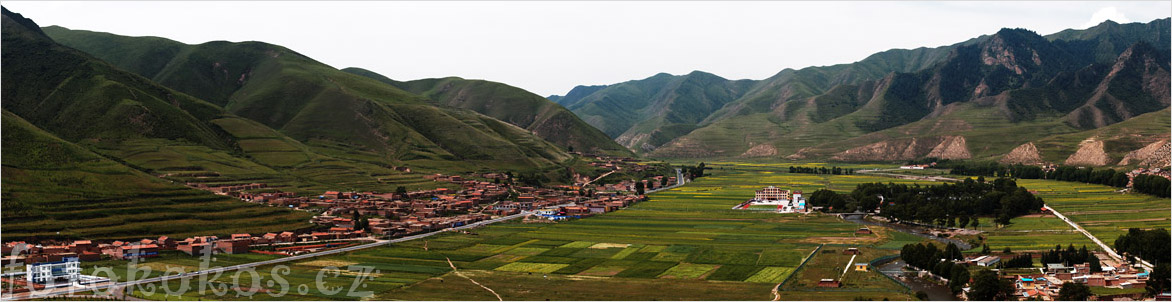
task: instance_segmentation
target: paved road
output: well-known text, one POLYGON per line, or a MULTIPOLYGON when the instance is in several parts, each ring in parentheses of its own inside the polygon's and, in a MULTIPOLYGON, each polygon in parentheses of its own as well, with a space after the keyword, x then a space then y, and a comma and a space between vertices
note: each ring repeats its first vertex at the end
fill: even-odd
MULTIPOLYGON (((1109 246, 1087 231, 1064 215, 1045 204, 1044 208, 1048 210, 1061 219, 1093 241, 1096 244, 1111 257, 1120 263, 1124 263, 1123 257, 1115 252, 1114 249, 1109 246)), ((1149 263, 1141 259, 1140 262, 1141 266, 1148 270, 1152 270, 1152 265, 1149 263)))
POLYGON ((677 184, 674 185, 653 190, 645 191, 645 195, 661 191, 673 189, 686 184, 686 180, 683 176, 681 169, 677 168, 676 170, 677 176, 677 184))
POLYGON ((189 278, 201 275, 219 273, 240 269, 276 264, 286 262, 302 260, 316 257, 337 254, 424 238, 450 231, 455 231, 482 226, 519 218, 533 214, 530 210, 494 219, 482 221, 458 227, 382 241, 367 244, 281 258, 257 262, 221 267, 178 275, 169 275, 118 283, 107 283, 77 287, 67 287, 59 288, 42 293, 30 293, 3 298, 7 300, 15 300, 32 299, 64 294, 68 292, 78 292, 96 290, 102 290, 112 287, 122 287, 185 278, 189 278))

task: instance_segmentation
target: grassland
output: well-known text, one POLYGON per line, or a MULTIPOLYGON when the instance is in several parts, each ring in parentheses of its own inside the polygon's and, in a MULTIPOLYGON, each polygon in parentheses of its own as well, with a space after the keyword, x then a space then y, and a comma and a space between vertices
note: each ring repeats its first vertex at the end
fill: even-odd
POLYGON ((3 178, 4 236, 6 240, 76 238, 99 239, 121 239, 163 235, 180 236, 292 230, 307 227, 308 213, 242 203, 238 200, 184 187, 146 174, 98 155, 83 148, 55 137, 5 110, 3 125, 5 151, 29 156, 3 156, 3 178))
MULTIPOLYGON (((292 263, 287 280, 312 280, 322 267, 330 264, 344 270, 351 265, 376 268, 378 277, 367 282, 368 296, 348 297, 343 293, 328 295, 315 290, 302 294, 294 292, 284 299, 344 299, 475 300, 496 298, 465 279, 451 273, 448 260, 464 274, 511 300, 626 300, 665 299, 698 300, 762 300, 772 298, 769 289, 792 275, 813 276, 808 270, 840 271, 845 264, 829 258, 799 267, 801 260, 823 242, 863 248, 868 258, 894 254, 899 249, 885 247, 891 243, 916 241, 879 227, 874 235, 854 235, 857 225, 830 215, 783 214, 733 210, 729 208, 749 197, 760 184, 813 188, 820 182, 845 189, 858 182, 888 180, 866 176, 825 176, 766 172, 768 167, 756 166, 757 171, 722 166, 711 175, 681 188, 653 194, 650 200, 612 213, 554 224, 502 223, 474 230, 475 234, 448 233, 421 240, 292 263)), ((910 298, 899 285, 874 272, 850 272, 861 281, 849 283, 848 292, 823 292, 805 291, 783 292, 782 296, 798 299, 910 298)), ((325 281, 340 286, 352 281, 353 272, 325 281)), ((260 268, 257 275, 263 280, 271 279, 271 268, 260 268)), ((188 294, 185 299, 210 299, 216 296, 188 294)), ((262 294, 254 299, 275 299, 262 294)))

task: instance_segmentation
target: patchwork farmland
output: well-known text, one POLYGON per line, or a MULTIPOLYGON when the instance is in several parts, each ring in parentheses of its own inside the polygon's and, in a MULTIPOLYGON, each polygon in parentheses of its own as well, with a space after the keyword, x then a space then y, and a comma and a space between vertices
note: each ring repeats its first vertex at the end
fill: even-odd
MULTIPOLYGON (((819 275, 803 271, 841 270, 846 261, 813 261, 801 268, 798 264, 821 244, 828 243, 839 250, 854 246, 866 250, 860 261, 896 254, 904 242, 919 242, 919 238, 876 227, 875 234, 855 235, 858 225, 830 215, 816 214, 805 215, 731 210, 731 206, 750 198, 754 189, 769 185, 810 191, 827 186, 846 192, 857 183, 879 181, 911 182, 863 175, 843 176, 797 174, 763 171, 774 167, 717 165, 711 175, 686 186, 650 195, 650 200, 613 213, 555 224, 507 222, 474 230, 472 234, 450 233, 395 245, 293 263, 288 279, 313 281, 320 268, 331 265, 344 271, 350 265, 373 267, 378 271, 375 278, 366 282, 373 299, 444 300, 495 300, 495 296, 463 278, 468 277, 488 287, 507 300, 627 300, 636 299, 765 300, 774 298, 770 290, 788 278, 807 283, 819 275), (464 277, 450 273, 449 259, 464 277)), ((906 289, 874 271, 858 272, 851 270, 845 278, 867 282, 847 282, 837 290, 780 292, 785 299, 819 299, 823 297, 888 299, 909 299, 906 289)), ((345 291, 330 296, 313 290, 302 295, 293 290, 285 299, 346 298, 345 291)), ((325 277, 326 285, 349 287, 354 273, 325 277)), ((269 281, 271 268, 259 268, 257 277, 269 281)), ((184 299, 211 298, 209 294, 187 293, 184 299)), ((143 298, 163 299, 161 292, 143 298)), ((253 299, 270 298, 262 293, 253 299)), ((240 280, 250 280, 247 273, 240 280)))
MULTIPOLYGON (((388 246, 293 263, 285 277, 292 284, 315 284, 318 272, 328 269, 322 284, 343 288, 351 286, 359 266, 377 270, 359 296, 347 296, 347 291, 324 293, 312 287, 305 293, 291 291, 279 299, 317 299, 496 300, 496 296, 471 281, 489 288, 506 300, 625 300, 650 298, 684 300, 773 300, 772 288, 782 285, 777 295, 786 300, 910 299, 909 290, 873 270, 859 271, 850 266, 852 256, 844 252, 851 247, 861 251, 852 263, 864 263, 897 254, 901 246, 926 239, 882 227, 871 227, 875 234, 855 235, 858 225, 826 214, 780 214, 763 211, 730 210, 731 206, 751 197, 754 190, 767 185, 809 191, 826 188, 845 193, 860 183, 885 182, 931 185, 927 182, 870 175, 823 175, 782 173, 788 164, 715 164, 711 175, 686 186, 650 195, 650 200, 611 213, 553 224, 510 222, 476 229, 471 233, 450 233, 388 246), (818 287, 821 279, 841 280, 840 288, 818 287), (451 273, 454 265, 461 274, 451 273)), ((1077 213, 1070 216, 1109 241, 1130 226, 1146 226, 1150 219, 1118 217, 1103 200, 1160 211, 1167 222, 1167 205, 1141 195, 1122 195, 1091 185, 1051 181, 1022 180, 1021 185, 1035 191, 1057 209, 1077 213), (1111 227, 1097 227, 1095 221, 1111 221, 1111 227), (1091 193, 1098 201, 1081 197, 1091 193)), ((1053 216, 1033 215, 1015 218, 1009 226, 996 226, 986 217, 978 230, 993 249, 1038 250, 1050 248, 1054 242, 1094 245, 1053 216)), ((163 257, 151 264, 155 276, 172 265, 190 272, 197 267, 189 259, 163 257)), ((194 291, 183 295, 184 299, 215 298, 210 291, 203 294, 194 291)), ((273 266, 257 269, 259 280, 270 280, 273 266)), ((163 293, 139 293, 135 296, 159 300, 167 298, 163 293)), ((220 260, 213 265, 225 265, 242 260, 237 257, 220 260)), ((260 293, 252 299, 278 299, 260 293)), ((249 274, 242 274, 240 282, 251 282, 249 274)))

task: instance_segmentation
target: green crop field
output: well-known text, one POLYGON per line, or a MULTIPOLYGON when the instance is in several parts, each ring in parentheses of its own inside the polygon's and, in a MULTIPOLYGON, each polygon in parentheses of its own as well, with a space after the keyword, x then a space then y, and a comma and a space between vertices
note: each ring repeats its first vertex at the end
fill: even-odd
MULTIPOLYGON (((1172 206, 1166 198, 1160 198, 1149 195, 1134 193, 1116 193, 1114 188, 1102 185, 1046 180, 1018 180, 1019 185, 1037 191, 1037 195, 1043 198, 1047 204, 1084 228, 1108 244, 1113 244, 1114 240, 1126 232, 1128 228, 1172 228, 1172 206)), ((1050 241, 1064 243, 1067 241, 1050 241)), ((1060 223, 1059 219, 1052 219, 1060 223)))
MULTIPOLYGON (((351 265, 376 268, 379 276, 367 286, 373 299, 496 299, 463 278, 450 273, 449 259, 461 273, 498 292, 506 299, 589 299, 593 300, 642 299, 771 300, 771 288, 793 274, 840 270, 846 262, 814 261, 799 269, 802 260, 821 243, 860 247, 867 251, 866 259, 897 253, 899 248, 879 248, 893 243, 916 242, 918 237, 908 237, 881 227, 873 227, 875 235, 854 235, 858 225, 830 215, 812 214, 808 215, 736 210, 730 208, 751 197, 754 189, 767 185, 811 191, 828 185, 846 191, 856 183, 874 181, 905 181, 864 175, 840 176, 782 173, 779 167, 718 165, 711 175, 681 188, 652 194, 649 200, 612 213, 553 224, 502 223, 473 230, 474 234, 448 233, 414 241, 291 263, 290 280, 312 279, 323 266, 331 265, 344 270, 351 265), (664 288, 678 288, 686 284, 687 290, 660 290, 664 288)), ((849 296, 829 292, 825 297, 909 299, 902 287, 874 272, 857 272, 860 286, 849 296)), ((285 299, 346 298, 343 292, 328 295, 314 289, 304 294, 294 292, 285 299)), ((822 298, 803 291, 782 294, 786 297, 822 298)), ((344 283, 356 274, 352 272, 324 282, 344 283)), ((260 279, 269 279, 271 268, 259 268, 260 279)), ((216 298, 210 294, 185 296, 185 298, 216 298)))
MULTIPOLYGON (((825 186, 844 193, 858 183, 868 182, 931 183, 866 175, 841 176, 781 173, 786 165, 740 165, 713 164, 712 175, 680 188, 652 194, 649 200, 612 213, 553 224, 502 223, 473 230, 473 234, 449 233, 388 246, 291 263, 285 279, 312 282, 323 267, 336 266, 339 274, 322 282, 339 286, 352 282, 361 266, 375 269, 377 278, 367 281, 365 296, 351 297, 310 288, 306 293, 292 292, 283 299, 357 298, 376 299, 480 300, 496 298, 464 277, 470 278, 510 300, 564 299, 618 300, 649 299, 757 300, 771 299, 770 288, 788 279, 780 294, 783 299, 909 299, 906 289, 875 271, 856 271, 848 264, 852 256, 842 254, 846 248, 857 247, 862 253, 853 262, 865 262, 897 253, 901 246, 927 239, 875 226, 873 235, 854 235, 857 225, 826 214, 783 214, 729 209, 752 196, 753 190, 768 185, 812 191, 825 186), (844 288, 825 289, 814 286, 820 278, 842 279, 844 288), (800 262, 821 244, 827 244, 804 265, 800 262), (463 277, 451 273, 449 261, 460 270, 463 277)), ((988 244, 996 251, 1008 246, 1016 251, 1047 249, 1056 243, 1092 246, 1091 242, 1051 215, 1035 215, 1015 218, 1012 224, 998 227, 985 218, 980 228, 988 244)), ((1137 220, 1102 210, 1103 205, 1082 197, 1084 193, 1156 210, 1163 204, 1140 195, 1121 195, 1083 184, 1042 181, 1021 181, 1022 185, 1036 191, 1054 207, 1102 220, 1122 220, 1128 225, 1141 225, 1162 215, 1146 214, 1137 220)), ((191 265, 172 257, 153 261, 160 269, 171 263, 191 265)), ((186 294, 185 299, 215 299, 215 295, 186 294)), ((270 278, 272 267, 257 269, 262 280, 270 278)), ((1094 220, 1083 219, 1095 232, 1094 220)), ((230 258, 222 266, 241 260, 230 258)), ((144 297, 162 300, 158 294, 144 297)), ((262 295, 255 299, 276 299, 262 295)))

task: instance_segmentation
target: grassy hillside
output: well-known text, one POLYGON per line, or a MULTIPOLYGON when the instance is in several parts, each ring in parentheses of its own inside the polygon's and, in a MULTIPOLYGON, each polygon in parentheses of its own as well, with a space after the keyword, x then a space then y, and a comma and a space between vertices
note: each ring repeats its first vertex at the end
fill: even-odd
POLYGON ((179 236, 291 230, 308 227, 308 213, 242 203, 236 199, 188 188, 154 177, 105 158, 44 131, 11 112, 3 111, 3 202, 4 240, 74 238, 105 239, 132 239, 162 235, 179 236))
POLYGON ((395 81, 378 74, 358 68, 348 68, 343 71, 371 78, 423 96, 439 105, 472 110, 530 131, 536 135, 564 148, 580 151, 598 152, 616 155, 630 155, 630 152, 610 139, 606 135, 584 122, 568 110, 544 98, 519 88, 500 83, 481 80, 469 80, 453 77, 438 79, 426 79, 403 82, 395 81))
POLYGON ((696 129, 709 114, 745 93, 753 81, 732 81, 704 72, 697 71, 679 76, 660 74, 641 80, 625 82, 605 87, 579 87, 558 101, 592 125, 596 126, 624 146, 639 153, 648 152, 673 139, 696 129))
MULTIPOLYGON (((1120 49, 1108 63, 1099 62, 1096 55, 1076 54, 1078 41, 1052 40, 1022 29, 1007 30, 953 47, 946 59, 929 68, 913 73, 893 73, 880 79, 826 87, 840 74, 832 69, 785 71, 774 77, 775 87, 764 88, 761 83, 745 96, 710 116, 705 125, 649 154, 656 157, 778 157, 862 161, 894 161, 944 155, 955 158, 998 158, 1023 143, 1105 126, 1168 107, 1168 80, 1167 53, 1141 39, 1152 35, 1115 36, 1087 35, 1096 40, 1132 41, 1129 48, 1120 49)), ((1136 145, 1139 141, 1108 147, 1114 155, 1136 145)), ((1071 154, 1077 149, 1072 149, 1054 154, 1071 154)), ((1117 50, 1110 48, 1098 52, 1109 53, 1117 50)), ((1166 122, 1151 127, 1169 127, 1166 122)))
MULTIPOLYGON (((252 207, 233 199, 218 197, 172 184, 191 182, 219 185, 261 182, 274 189, 302 194, 318 194, 327 190, 353 190, 390 191, 401 185, 413 189, 437 186, 415 174, 405 174, 392 170, 384 153, 311 137, 304 143, 258 122, 229 113, 217 105, 162 86, 76 50, 56 44, 31 21, 5 10, 3 18, 3 107, 5 111, 4 170, 5 236, 55 236, 58 231, 66 237, 113 238, 145 234, 204 234, 214 232, 279 230, 305 226, 305 215, 284 210, 252 207), (47 148, 57 148, 60 140, 72 145, 68 155, 47 165, 28 165, 47 148), (39 136, 61 138, 46 144, 51 147, 15 145, 39 136), (97 161, 116 161, 115 168, 97 161), (52 208, 57 206, 78 208, 76 217, 70 208, 52 208), (171 181, 152 180, 150 175, 171 181)), ((521 162, 495 161, 488 155, 453 166, 451 158, 413 160, 436 168, 414 167, 421 172, 464 172, 491 165, 533 170, 532 158, 567 158, 563 153, 538 153, 556 148, 518 128, 467 110, 441 110, 423 101, 393 104, 408 116, 401 119, 443 133, 490 133, 494 136, 453 137, 428 143, 476 149, 462 154, 514 152, 521 162), (512 150, 493 150, 482 146, 503 146, 512 150), (483 140, 477 144, 465 144, 463 140, 483 140)), ((371 94, 379 89, 355 86, 355 93, 371 94)))
MULTIPOLYGON (((173 53, 157 53, 158 58, 143 61, 159 62, 153 66, 141 66, 141 61, 134 62, 135 70, 157 82, 224 107, 228 112, 258 122, 306 145, 313 151, 341 159, 379 165, 405 165, 427 169, 448 169, 451 161, 459 161, 465 169, 487 168, 520 170, 553 168, 570 158, 565 151, 525 130, 470 110, 435 106, 426 98, 364 76, 343 72, 282 47, 258 42, 233 43, 217 41, 196 45, 171 43, 180 50, 173 53)), ((116 51, 154 47, 163 39, 134 37, 50 27, 43 30, 66 46, 78 48, 104 60, 131 65, 133 51, 116 51)))

